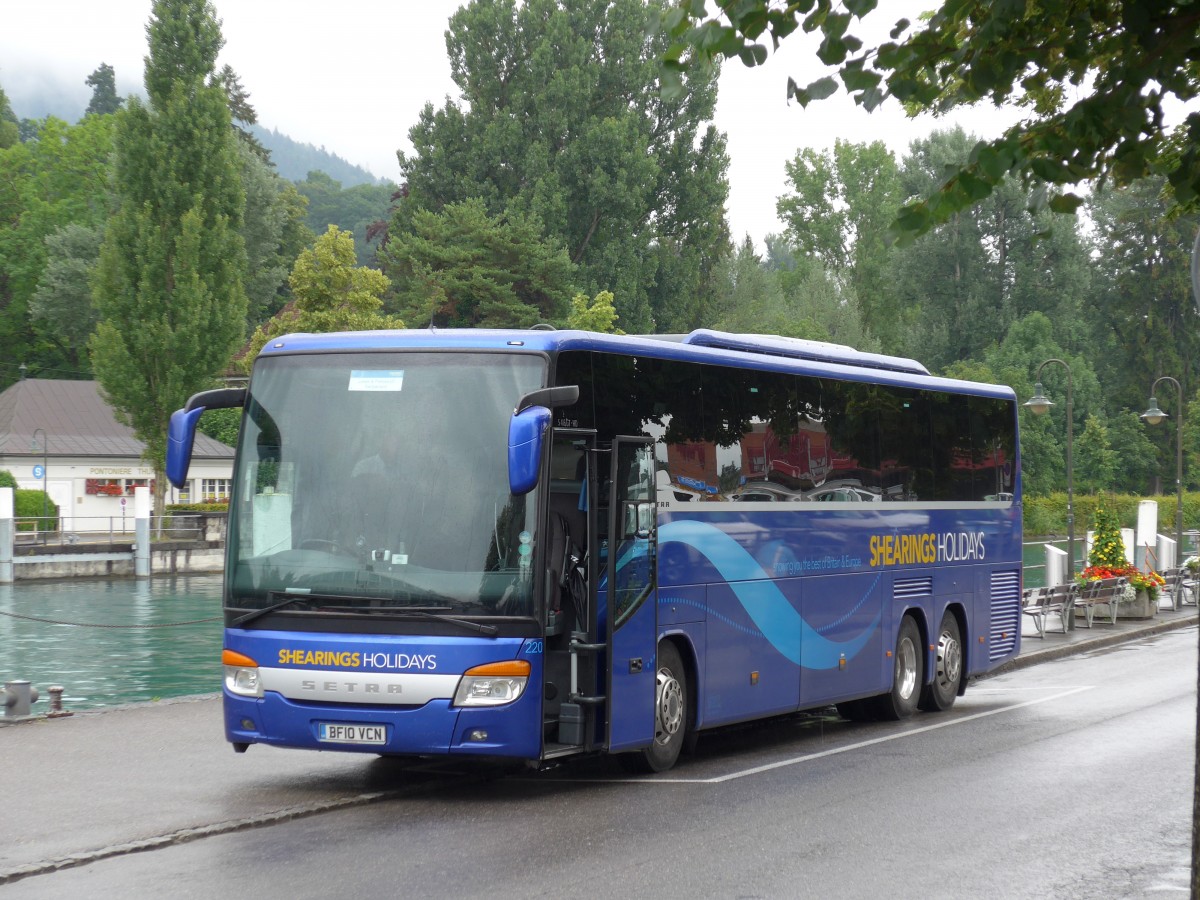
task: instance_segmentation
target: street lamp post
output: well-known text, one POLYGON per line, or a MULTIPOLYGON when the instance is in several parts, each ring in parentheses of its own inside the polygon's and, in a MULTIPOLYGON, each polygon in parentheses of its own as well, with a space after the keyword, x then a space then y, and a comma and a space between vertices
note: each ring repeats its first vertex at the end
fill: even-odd
POLYGON ((48 502, 46 490, 47 486, 48 464, 48 440, 45 430, 41 428, 36 428, 33 433, 31 449, 36 450, 38 445, 37 442, 37 436, 40 431, 42 436, 41 447, 43 454, 42 476, 43 484, 43 512, 41 526, 38 530, 45 528, 45 522, 48 516, 48 502))
POLYGON ((1176 567, 1182 563, 1183 555, 1183 491, 1182 478, 1183 392, 1180 382, 1171 376, 1159 376, 1152 385, 1149 407, 1140 417, 1149 425, 1158 425, 1169 416, 1159 408, 1154 394, 1160 382, 1167 381, 1174 385, 1177 392, 1178 406, 1176 469, 1176 552, 1177 557, 1175 561, 1176 567))
POLYGON ((1071 372, 1069 365, 1061 359, 1051 358, 1040 364, 1035 377, 1035 396, 1023 405, 1036 415, 1044 415, 1053 404, 1045 395, 1041 381, 1041 374, 1046 365, 1053 363, 1063 366, 1067 374, 1066 427, 1067 440, 1066 451, 1067 506, 1068 554, 1068 577, 1073 579, 1075 572, 1074 523, 1073 504, 1073 392, 1071 372))

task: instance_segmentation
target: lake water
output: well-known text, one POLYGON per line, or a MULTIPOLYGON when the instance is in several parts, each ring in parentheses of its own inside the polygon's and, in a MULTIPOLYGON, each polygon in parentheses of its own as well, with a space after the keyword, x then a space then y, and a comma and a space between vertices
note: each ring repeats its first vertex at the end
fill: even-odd
MULTIPOLYGON (((1045 543, 1050 543, 1057 547, 1065 552, 1067 548, 1067 542, 1063 540, 1053 540, 1025 544, 1023 548, 1023 562, 1024 570, 1023 579, 1025 588, 1045 586, 1045 543)), ((1075 546, 1076 568, 1080 568, 1080 561, 1084 553, 1084 545, 1082 540, 1077 537, 1075 546)))
MULTIPOLYGON (((81 710, 220 691, 222 633, 220 601, 221 575, 159 576, 148 579, 82 579, 41 583, 26 581, 0 586, 0 680, 29 679, 41 692, 44 701, 34 707, 42 713, 49 709, 46 687, 53 684, 64 686, 63 704, 66 709, 81 710)), ((1028 544, 1024 549, 1025 587, 1044 585, 1044 544, 1028 544)))
POLYGON ((159 576, 147 579, 81 579, 41 583, 25 581, 0 586, 0 680, 30 680, 44 699, 33 707, 38 712, 48 711, 48 685, 63 685, 63 708, 81 710, 221 690, 221 575, 159 576))

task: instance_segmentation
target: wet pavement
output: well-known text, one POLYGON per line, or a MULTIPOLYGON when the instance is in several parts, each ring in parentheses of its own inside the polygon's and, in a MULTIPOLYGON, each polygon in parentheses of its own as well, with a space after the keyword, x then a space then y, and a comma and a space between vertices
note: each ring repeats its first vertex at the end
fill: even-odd
MULTIPOLYGON (((210 694, 82 712, 58 719, 40 715, 21 720, 0 720, 0 761, 5 772, 0 807, 0 884, 66 867, 300 817, 433 789, 437 783, 419 769, 356 754, 254 748, 236 755, 225 741, 219 695, 210 694)), ((1197 606, 1189 605, 1179 610, 1161 609, 1155 617, 1055 632, 1056 616, 1044 638, 1037 637, 1032 621, 1024 621, 1020 656, 1000 670, 1007 671, 1197 624, 1197 606)))

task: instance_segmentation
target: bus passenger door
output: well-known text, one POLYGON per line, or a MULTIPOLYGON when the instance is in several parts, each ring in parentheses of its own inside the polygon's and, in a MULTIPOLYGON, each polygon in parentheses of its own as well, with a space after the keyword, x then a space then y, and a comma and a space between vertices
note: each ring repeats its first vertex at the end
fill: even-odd
POLYGON ((657 605, 655 598, 655 536, 656 516, 653 443, 646 437, 619 437, 613 442, 608 517, 607 565, 608 719, 607 743, 610 752, 647 746, 653 741, 655 724, 657 605))

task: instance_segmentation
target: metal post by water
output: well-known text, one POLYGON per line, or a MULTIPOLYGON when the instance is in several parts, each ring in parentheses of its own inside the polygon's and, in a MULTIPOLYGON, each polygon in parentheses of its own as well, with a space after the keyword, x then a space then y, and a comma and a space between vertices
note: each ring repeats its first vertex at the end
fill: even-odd
POLYGON ((0 583, 9 584, 14 582, 14 565, 13 561, 15 533, 14 510, 14 490, 9 487, 1 487, 0 492, 0 583))
POLYGON ((136 577, 149 577, 151 573, 150 514, 151 509, 149 488, 144 486, 136 486, 134 492, 135 526, 135 547, 134 556, 136 577))

